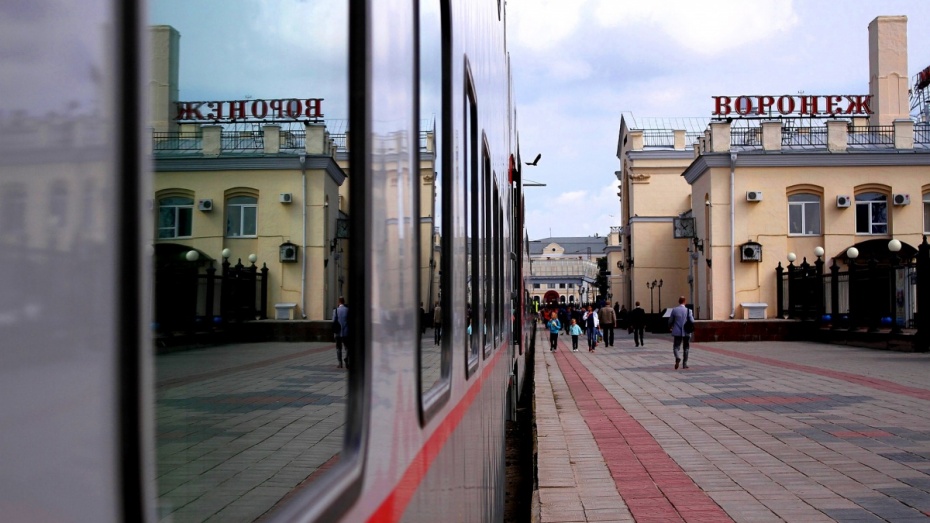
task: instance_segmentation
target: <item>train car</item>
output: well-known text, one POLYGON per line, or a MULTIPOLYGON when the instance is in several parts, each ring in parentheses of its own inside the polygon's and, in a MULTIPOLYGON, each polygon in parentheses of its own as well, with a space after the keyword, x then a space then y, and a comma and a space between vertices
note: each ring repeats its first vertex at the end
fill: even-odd
MULTIPOLYGON (((271 34, 294 27, 297 40, 335 26, 345 33, 345 95, 351 146, 347 148, 349 218, 344 261, 349 276, 348 371, 334 367, 332 342, 313 345, 244 339, 196 350, 161 353, 153 341, 153 239, 158 210, 153 206, 150 108, 156 87, 150 82, 152 6, 139 2, 39 0, 5 6, 0 39, 0 175, 0 399, 0 519, 13 522, 64 521, 502 521, 505 501, 505 426, 524 392, 534 327, 524 285, 525 241, 519 147, 506 37, 507 7, 499 0, 346 0, 342 16, 330 21, 313 17, 338 2, 221 2, 213 6, 174 5, 217 20, 260 20, 271 34), (425 99, 436 100, 438 298, 443 326, 441 340, 421 336, 422 245, 432 241, 421 227, 420 139, 425 99)), ((299 45, 290 50, 292 74, 307 63, 299 45)), ((249 58, 247 41, 227 33, 241 48, 243 68, 249 58)))

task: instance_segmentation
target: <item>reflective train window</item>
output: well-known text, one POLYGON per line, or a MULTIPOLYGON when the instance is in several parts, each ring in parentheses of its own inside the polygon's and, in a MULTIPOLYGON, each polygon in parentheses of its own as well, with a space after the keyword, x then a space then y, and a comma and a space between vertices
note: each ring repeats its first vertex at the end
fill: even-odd
POLYGON ((419 186, 420 222, 420 301, 425 304, 421 319, 420 358, 420 382, 425 406, 435 402, 441 383, 449 377, 451 360, 448 356, 451 345, 443 341, 444 312, 448 312, 442 291, 444 239, 450 236, 444 226, 442 197, 446 171, 443 167, 445 138, 443 132, 445 99, 443 71, 449 49, 445 42, 444 31, 445 23, 438 0, 424 0, 419 3, 418 27, 420 139, 419 156, 420 180, 419 186))
POLYGON ((480 339, 478 332, 480 319, 479 314, 481 306, 481 285, 478 279, 480 254, 479 243, 479 198, 480 192, 478 166, 478 151, 477 106, 473 84, 470 77, 470 70, 466 61, 466 77, 464 112, 463 119, 465 129, 464 136, 464 153, 462 217, 465 225, 465 250, 466 264, 465 285, 467 302, 465 306, 467 355, 469 374, 476 368, 480 339))
POLYGON ((482 334, 481 338, 485 356, 489 355, 491 348, 491 342, 489 337, 490 317, 493 313, 493 287, 491 266, 493 253, 490 214, 491 188, 490 180, 492 175, 490 159, 490 154, 487 147, 487 143, 483 143, 480 191, 481 193, 479 215, 480 219, 481 251, 481 280, 483 284, 483 293, 481 321, 482 325, 482 334))
POLYGON ((352 449, 343 447, 346 436, 349 374, 355 370, 342 343, 349 332, 352 303, 342 303, 350 292, 348 235, 350 167, 348 157, 348 2, 281 0, 245 3, 224 1, 151 0, 149 15, 152 63, 148 71, 151 146, 154 164, 151 199, 154 288, 153 322, 155 383, 154 406, 158 517, 165 521, 252 521, 271 513, 314 485, 352 449), (247 209, 236 199, 248 194, 247 209))

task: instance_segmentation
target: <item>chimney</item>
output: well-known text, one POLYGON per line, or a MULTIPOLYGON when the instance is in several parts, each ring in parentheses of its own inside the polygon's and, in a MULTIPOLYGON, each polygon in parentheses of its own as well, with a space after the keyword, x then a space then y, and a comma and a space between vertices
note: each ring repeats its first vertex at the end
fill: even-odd
POLYGON ((892 125, 895 120, 909 118, 910 109, 908 93, 907 50, 907 16, 878 16, 869 25, 869 48, 870 74, 869 89, 872 97, 870 106, 873 112, 869 120, 869 125, 892 125))
POLYGON ((175 118, 177 110, 176 105, 179 94, 179 45, 180 35, 178 31, 171 26, 159 25, 150 29, 152 45, 151 93, 150 124, 155 132, 175 132, 179 129, 175 118))

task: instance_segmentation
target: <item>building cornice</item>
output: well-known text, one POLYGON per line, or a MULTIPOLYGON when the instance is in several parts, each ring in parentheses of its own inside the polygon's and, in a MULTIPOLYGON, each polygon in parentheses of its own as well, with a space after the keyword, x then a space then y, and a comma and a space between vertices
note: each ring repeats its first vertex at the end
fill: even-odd
MULTIPOLYGON (((787 152, 783 150, 778 152, 773 151, 761 152, 736 152, 735 168, 746 167, 808 167, 812 168, 827 167, 863 167, 892 166, 896 167, 919 166, 930 166, 930 153, 915 150, 878 152, 872 151, 849 151, 841 153, 832 153, 821 151, 787 152)), ((688 183, 692 184, 711 168, 730 168, 731 152, 705 153, 694 160, 682 174, 688 183)))
MULTIPOLYGON (((302 168, 298 156, 247 156, 242 157, 156 157, 154 161, 154 172, 207 172, 253 170, 290 170, 299 172, 302 168)), ((347 176, 331 156, 326 155, 312 156, 307 155, 303 167, 307 170, 324 170, 337 185, 342 185, 347 176)))

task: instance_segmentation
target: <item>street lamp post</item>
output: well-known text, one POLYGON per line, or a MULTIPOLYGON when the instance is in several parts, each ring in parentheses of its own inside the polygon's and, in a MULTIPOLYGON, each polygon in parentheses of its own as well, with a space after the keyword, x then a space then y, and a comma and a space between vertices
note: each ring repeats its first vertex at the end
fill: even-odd
POLYGON ((901 249, 902 245, 900 241, 896 239, 891 239, 888 244, 888 248, 891 253, 890 274, 889 278, 890 300, 891 334, 897 334, 901 333, 901 329, 898 323, 896 302, 897 300, 897 268, 899 261, 898 253, 901 249))
POLYGON ((654 313, 654 290, 658 284, 657 280, 653 280, 652 282, 646 282, 646 286, 650 289, 650 313, 654 313))
POLYGON ((854 291, 853 293, 856 270, 856 265, 855 261, 859 254, 858 248, 850 247, 846 252, 848 260, 848 280, 847 284, 848 290, 848 310, 849 330, 852 331, 856 329, 856 314, 858 312, 854 306, 854 291))
POLYGON ((661 302, 661 289, 663 285, 663 281, 661 278, 658 282, 658 308, 660 309, 660 313, 662 311, 661 302))

